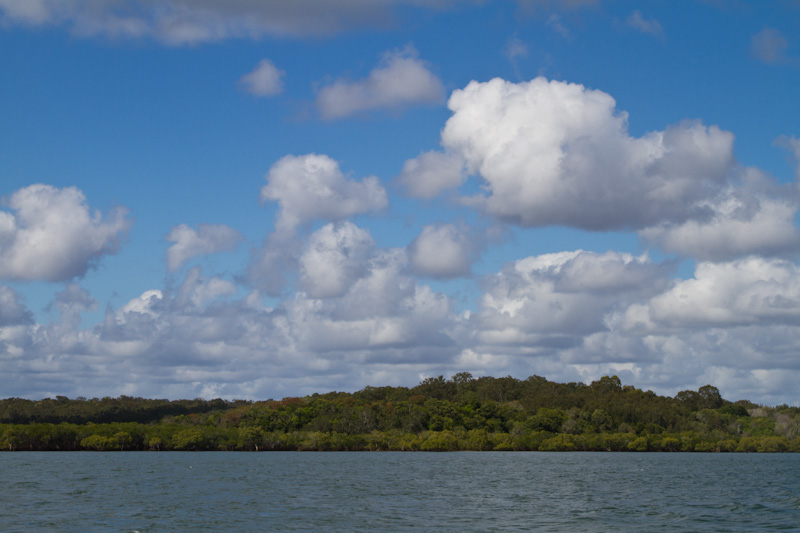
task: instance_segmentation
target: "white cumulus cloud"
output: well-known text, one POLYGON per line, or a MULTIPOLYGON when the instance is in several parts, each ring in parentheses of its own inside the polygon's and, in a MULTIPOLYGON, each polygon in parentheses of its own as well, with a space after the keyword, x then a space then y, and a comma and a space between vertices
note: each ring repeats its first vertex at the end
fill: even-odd
POLYGON ((182 224, 173 228, 165 237, 168 242, 174 243, 167 250, 167 266, 170 271, 174 271, 181 267, 188 260, 199 255, 213 254, 219 252, 233 250, 243 238, 239 232, 225 225, 200 224, 196 230, 185 224, 182 224))
POLYGON ((342 173, 337 162, 326 155, 308 154, 301 156, 287 155, 273 165, 266 177, 267 183, 261 190, 261 201, 277 201, 280 207, 275 225, 275 231, 268 235, 261 247, 253 250, 246 277, 251 284, 273 296, 281 294, 286 285, 288 274, 295 271, 302 247, 297 238, 298 228, 315 220, 340 221, 350 217, 382 209, 388 205, 387 194, 377 177, 371 176, 359 181, 350 179, 342 173))
POLYGON ((706 219, 689 220, 680 224, 664 224, 643 230, 639 233, 644 239, 665 251, 675 253, 702 261, 726 261, 739 257, 755 254, 770 256, 796 253, 800 248, 800 234, 795 223, 797 204, 787 198, 773 198, 761 196, 748 196, 734 190, 707 204, 712 214, 706 219))
POLYGON ((446 279, 470 275, 473 262, 477 259, 479 251, 479 243, 464 229, 452 224, 426 225, 420 234, 408 247, 409 258, 413 271, 420 275, 446 279))
POLYGON ((163 300, 163 292, 160 290, 147 290, 139 296, 131 300, 119 309, 118 314, 120 321, 125 321, 125 316, 131 313, 147 315, 153 317, 158 313, 154 310, 159 301, 163 300))
POLYGON ((352 81, 341 79, 319 90, 316 103, 321 115, 325 119, 338 119, 362 112, 383 109, 399 109, 418 104, 436 104, 444 100, 444 89, 441 82, 417 56, 416 50, 408 46, 406 49, 385 54, 379 66, 372 70, 367 79, 352 81))
POLYGON ((650 319, 655 326, 686 328, 730 327, 745 325, 770 324, 789 324, 800 325, 800 267, 791 262, 778 259, 767 259, 754 256, 726 263, 701 263, 697 265, 694 278, 676 281, 673 287, 661 294, 652 298, 647 305, 650 319))
POLYGON ((82 192, 74 187, 61 189, 43 184, 35 184, 19 190, 12 194, 5 203, 14 213, 0 211, 0 278, 19 280, 67 281, 82 276, 105 255, 116 253, 119 248, 121 239, 131 227, 125 207, 112 208, 105 220, 99 211, 91 211, 82 192))
POLYGON ((563 349, 580 342, 584 335, 606 330, 605 316, 624 302, 636 302, 666 286, 668 270, 664 265, 655 264, 647 258, 612 252, 601 254, 579 250, 531 257, 510 263, 501 272, 486 277, 479 312, 471 318, 475 325, 479 345, 524 347, 529 350, 546 350, 563 349))
POLYGON ((238 84, 246 91, 255 96, 263 97, 272 96, 279 94, 283 91, 283 78, 285 75, 285 71, 278 69, 269 59, 263 59, 258 64, 254 70, 241 77, 238 84))
POLYGON ((280 213, 276 226, 281 230, 293 230, 298 226, 316 219, 336 221, 360 214, 385 208, 388 204, 386 191, 375 176, 365 178, 360 182, 349 179, 342 173, 337 162, 326 155, 308 154, 301 156, 285 156, 273 165, 266 177, 268 183, 261 190, 261 201, 277 201, 280 205, 280 213))
POLYGON ((296 340, 304 349, 314 352, 348 352, 359 360, 407 362, 419 362, 419 357, 425 355, 430 359, 455 355, 455 343, 447 333, 451 322, 450 302, 445 295, 436 293, 426 286, 418 285, 408 274, 404 250, 376 250, 358 279, 348 285, 345 292, 339 298, 326 300, 311 299, 300 293, 288 307, 296 340))
POLYGON ((194 267, 188 272, 184 281, 178 289, 176 294, 175 301, 176 305, 183 309, 202 309, 210 302, 214 301, 218 298, 231 295, 235 293, 237 289, 232 282, 216 277, 209 278, 204 276, 200 267, 194 267))
POLYGON ((300 259, 300 287, 312 298, 321 299, 342 296, 356 280, 366 275, 368 260, 375 244, 368 232, 345 220, 345 222, 325 225, 311 235, 300 259))
MULTIPOLYGON (((473 81, 465 89, 454 91, 448 104, 453 114, 446 124, 441 137, 445 154, 462 159, 468 172, 480 175, 489 194, 467 200, 500 219, 524 226, 564 225, 587 230, 637 229, 665 221, 684 221, 698 215, 698 203, 713 197, 725 186, 734 163, 731 133, 695 122, 686 122, 636 138, 628 134, 626 113, 616 111, 614 98, 601 91, 588 89, 581 85, 538 78, 529 82, 513 83, 498 79, 483 83, 473 81)), ((423 159, 417 165, 424 168, 426 164, 423 159)))
POLYGON ((408 160, 404 164, 402 172, 397 178, 397 182, 412 196, 427 199, 431 199, 445 190, 456 188, 465 181, 464 163, 461 158, 442 152, 431 151, 420 154, 417 158, 408 160))

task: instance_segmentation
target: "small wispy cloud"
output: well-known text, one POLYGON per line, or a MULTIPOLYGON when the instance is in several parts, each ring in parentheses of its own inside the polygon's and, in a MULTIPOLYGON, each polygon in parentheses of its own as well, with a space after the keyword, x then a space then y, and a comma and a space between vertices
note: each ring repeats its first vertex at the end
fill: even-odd
POLYGON ((528 54, 528 48, 526 44, 515 36, 509 39, 506 46, 505 52, 506 56, 509 60, 513 62, 518 58, 525 58, 528 54))
POLYGON ((526 58, 528 55, 528 45, 514 35, 507 42, 504 52, 506 57, 513 68, 518 79, 522 77, 520 72, 519 63, 520 60, 526 58))
POLYGON ((561 22, 561 17, 556 14, 552 14, 548 19, 547 24, 550 28, 561 35, 565 38, 570 38, 570 32, 568 28, 561 22))
POLYGON ((765 63, 772 64, 796 61, 796 59, 789 56, 786 53, 789 43, 780 31, 774 28, 766 28, 751 37, 751 52, 755 58, 765 63))
POLYGON ((661 25, 657 19, 645 19, 639 10, 635 10, 626 18, 626 25, 642 33, 653 35, 654 37, 663 38, 664 36, 664 31, 661 25))
POLYGON ((773 145, 780 147, 788 151, 794 159, 796 179, 800 180, 800 138, 793 136, 782 135, 773 141, 773 145))
POLYGON ((263 59, 258 64, 255 69, 241 77, 239 81, 239 85, 242 89, 255 96, 261 97, 272 96, 279 94, 283 91, 283 79, 285 72, 279 69, 268 59, 263 59))
POLYGON ((316 104, 323 119, 332 120, 343 118, 365 112, 379 110, 398 110, 417 105, 433 105, 444 101, 444 86, 440 80, 418 56, 417 50, 410 45, 403 49, 387 52, 378 66, 372 70, 367 78, 356 80, 337 79, 333 84, 321 88, 318 94, 316 104))
POLYGON ((236 230, 224 225, 199 224, 197 231, 184 223, 171 229, 170 233, 165 236, 166 240, 173 243, 167 250, 167 266, 170 272, 177 270, 190 259, 199 255, 206 255, 233 250, 243 238, 236 230))

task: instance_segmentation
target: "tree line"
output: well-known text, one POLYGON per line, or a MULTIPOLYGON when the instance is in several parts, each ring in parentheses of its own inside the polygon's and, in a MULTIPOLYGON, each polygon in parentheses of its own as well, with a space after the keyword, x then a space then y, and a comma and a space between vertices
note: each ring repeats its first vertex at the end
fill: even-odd
POLYGON ((328 451, 361 450, 444 451, 463 450, 731 452, 800 452, 800 408, 786 406, 766 407, 743 400, 731 402, 722 398, 717 388, 709 385, 668 397, 622 385, 617 376, 607 376, 591 383, 556 383, 535 375, 523 380, 507 377, 479 377, 463 372, 449 377, 427 378, 415 387, 368 387, 353 393, 335 392, 278 400, 169 400, 128 397, 94 399, 57 397, 36 401, 17 398, 0 399, 0 450, 311 450, 328 451))

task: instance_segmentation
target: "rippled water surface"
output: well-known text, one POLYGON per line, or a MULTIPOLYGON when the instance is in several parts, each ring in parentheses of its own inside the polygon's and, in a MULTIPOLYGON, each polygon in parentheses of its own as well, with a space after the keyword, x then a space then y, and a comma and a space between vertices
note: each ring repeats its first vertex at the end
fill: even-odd
POLYGON ((316 453, 270 452, 262 453, 204 452, 15 452, 0 454, 0 522, 2 531, 361 531, 708 531, 800 530, 800 454, 678 454, 497 452, 485 453, 316 453))

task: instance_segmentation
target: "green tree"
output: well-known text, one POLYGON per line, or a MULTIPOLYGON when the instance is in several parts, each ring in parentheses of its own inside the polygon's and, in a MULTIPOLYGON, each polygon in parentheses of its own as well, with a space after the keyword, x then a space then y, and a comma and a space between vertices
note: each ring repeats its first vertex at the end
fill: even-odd
POLYGON ((81 446, 86 449, 98 451, 115 449, 116 443, 112 441, 109 437, 95 434, 93 434, 81 440, 81 446))
POLYGON ((202 450, 206 449, 206 444, 202 430, 198 428, 192 428, 179 431, 173 436, 172 443, 172 448, 180 450, 202 450))
POLYGON ((544 431, 556 433, 560 431, 562 425, 568 416, 560 409, 556 409, 543 407, 538 409, 536 415, 529 420, 530 427, 535 431, 544 431))

